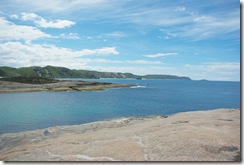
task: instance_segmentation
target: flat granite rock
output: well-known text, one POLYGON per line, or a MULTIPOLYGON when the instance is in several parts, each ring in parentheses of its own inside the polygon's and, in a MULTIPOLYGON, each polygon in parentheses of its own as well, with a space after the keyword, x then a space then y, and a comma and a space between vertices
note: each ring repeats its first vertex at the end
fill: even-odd
POLYGON ((27 92, 46 91, 56 92, 69 91, 86 91, 103 90, 113 88, 129 88, 135 85, 127 84, 115 84, 103 82, 99 82, 79 81, 69 81, 69 80, 53 82, 54 83, 36 84, 21 83, 17 82, 1 81, 1 78, 0 81, 0 92, 27 92))
POLYGON ((0 135, 0 160, 9 161, 240 161, 240 109, 217 109, 215 110, 188 112, 180 113, 166 117, 167 116, 133 117, 119 118, 111 120, 90 123, 86 124, 70 126, 62 126, 52 127, 41 130, 29 131, 25 132, 4 134, 0 135))

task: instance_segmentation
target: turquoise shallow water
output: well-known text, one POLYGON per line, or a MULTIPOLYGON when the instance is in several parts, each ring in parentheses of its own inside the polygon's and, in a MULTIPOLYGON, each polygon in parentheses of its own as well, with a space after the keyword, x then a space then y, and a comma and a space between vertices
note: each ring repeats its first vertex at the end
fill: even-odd
POLYGON ((0 133, 18 132, 27 130, 31 130, 60 125, 68 125, 79 124, 118 117, 126 116, 167 115, 179 112, 202 110, 206 110, 218 108, 240 108, 240 82, 196 81, 164 80, 129 80, 107 79, 93 81, 101 81, 117 83, 126 83, 138 85, 136 88, 131 88, 111 89, 103 91, 83 92, 42 92, 20 93, 0 93, 0 133))

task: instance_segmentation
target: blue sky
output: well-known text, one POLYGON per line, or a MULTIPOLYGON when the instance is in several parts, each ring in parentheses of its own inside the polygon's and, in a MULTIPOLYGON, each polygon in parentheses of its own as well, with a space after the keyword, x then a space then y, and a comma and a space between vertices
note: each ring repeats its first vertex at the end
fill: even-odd
POLYGON ((2 0, 0 7, 0 66, 22 67, 31 66, 43 66, 50 65, 67 67, 73 69, 84 69, 101 71, 120 72, 129 72, 140 75, 151 74, 168 74, 182 76, 188 76, 196 80, 202 79, 236 81, 240 81, 240 1, 234 0, 207 0, 203 1, 193 0, 85 0, 44 0, 40 1, 26 0, 2 0))

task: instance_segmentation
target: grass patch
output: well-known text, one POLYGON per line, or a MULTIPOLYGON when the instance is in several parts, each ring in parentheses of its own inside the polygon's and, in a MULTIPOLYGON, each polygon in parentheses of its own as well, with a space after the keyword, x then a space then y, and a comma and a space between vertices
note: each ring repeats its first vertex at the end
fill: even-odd
POLYGON ((4 81, 15 82, 21 83, 34 84, 40 84, 55 83, 59 81, 57 80, 56 80, 48 78, 40 77, 36 76, 32 77, 26 76, 20 76, 16 77, 12 77, 2 78, 0 80, 4 81))

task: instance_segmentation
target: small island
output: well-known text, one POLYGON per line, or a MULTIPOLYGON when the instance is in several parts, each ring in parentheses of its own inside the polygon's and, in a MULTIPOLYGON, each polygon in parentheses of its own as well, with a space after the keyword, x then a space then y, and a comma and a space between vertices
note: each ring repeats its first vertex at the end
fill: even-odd
POLYGON ((126 84, 116 84, 104 82, 98 82, 80 81, 60 80, 35 76, 31 77, 25 76, 20 76, 16 77, 0 78, 0 92, 25 92, 46 91, 50 91, 54 92, 65 91, 86 91, 103 90, 111 88, 126 88, 131 87, 134 85, 126 84))

